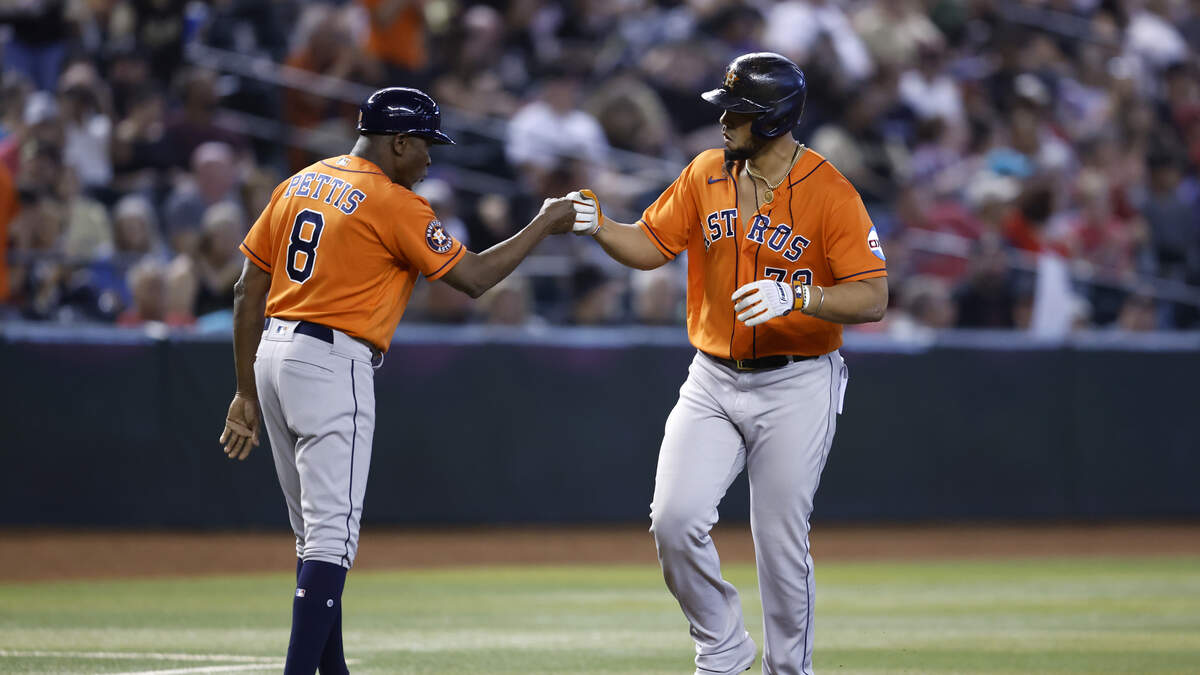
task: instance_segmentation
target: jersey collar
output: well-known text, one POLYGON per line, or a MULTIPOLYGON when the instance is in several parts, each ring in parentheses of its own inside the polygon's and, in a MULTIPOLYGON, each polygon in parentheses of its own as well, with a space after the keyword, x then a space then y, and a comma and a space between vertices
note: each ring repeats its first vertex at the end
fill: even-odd
POLYGON ((332 157, 321 162, 324 166, 335 169, 355 173, 369 173, 385 175, 381 169, 375 164, 367 159, 352 155, 347 154, 335 157, 332 157))

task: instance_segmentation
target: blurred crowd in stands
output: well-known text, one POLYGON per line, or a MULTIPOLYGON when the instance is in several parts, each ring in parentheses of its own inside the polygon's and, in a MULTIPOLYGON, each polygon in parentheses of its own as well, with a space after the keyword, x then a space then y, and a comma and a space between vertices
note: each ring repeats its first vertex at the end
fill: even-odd
MULTIPOLYGON (((236 246, 280 180, 317 158, 349 151, 359 94, 382 85, 421 86, 441 103, 456 146, 436 149, 429 179, 418 186, 453 235, 481 251, 524 225, 544 198, 591 185, 611 213, 633 220, 698 151, 719 145, 718 114, 698 94, 720 83, 724 67, 738 53, 766 50, 784 53, 806 69, 808 105, 796 138, 828 157, 858 188, 883 238, 893 304, 883 325, 862 328, 918 338, 940 328, 1020 328, 1051 335, 1091 327, 1133 331, 1200 328, 1200 0, 491 0, 348 0, 340 3, 287 0, 13 0, 0 5, 0 317, 61 322, 158 323, 201 331, 229 330, 233 283, 243 263, 236 246)), ((421 284, 406 320, 525 325, 682 324, 684 277, 680 261, 653 272, 631 272, 610 262, 589 241, 566 237, 548 240, 516 274, 476 302, 442 284, 421 284)))

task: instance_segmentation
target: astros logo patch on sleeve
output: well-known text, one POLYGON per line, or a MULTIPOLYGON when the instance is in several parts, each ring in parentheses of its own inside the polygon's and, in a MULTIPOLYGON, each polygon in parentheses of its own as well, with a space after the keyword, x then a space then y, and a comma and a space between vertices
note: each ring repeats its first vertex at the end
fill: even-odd
POLYGON ((869 232, 867 238, 867 243, 870 250, 875 256, 881 260, 886 261, 886 258, 882 248, 876 228, 873 226, 869 232))
POLYGON ((452 247, 454 242, 452 237, 445 231, 440 221, 435 219, 428 224, 426 231, 426 240, 429 247, 436 253, 447 253, 452 247))

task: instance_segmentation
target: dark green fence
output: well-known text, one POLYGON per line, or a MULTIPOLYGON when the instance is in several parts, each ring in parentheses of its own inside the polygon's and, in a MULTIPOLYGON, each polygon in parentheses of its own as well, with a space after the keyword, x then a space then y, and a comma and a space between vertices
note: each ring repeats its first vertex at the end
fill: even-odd
MULTIPOLYGON (((1093 346, 1002 349, 946 346, 902 352, 844 349, 851 373, 845 409, 817 499, 817 519, 832 520, 1140 518, 1200 516, 1200 399, 1192 389, 1200 377, 1200 350, 1093 346)), ((364 519, 370 523, 634 521, 647 519, 661 429, 694 353, 678 338, 628 341, 613 333, 488 343, 462 337, 445 341, 429 328, 397 343, 376 375, 378 425, 364 519)), ((15 337, 10 330, 0 342, 0 366, 3 370, 0 523, 8 525, 239 527, 285 525, 286 518, 266 443, 242 464, 227 461, 216 443, 233 384, 230 348, 225 341, 15 337)), ((748 509, 744 476, 730 490, 721 511, 725 519, 745 519, 748 509)))

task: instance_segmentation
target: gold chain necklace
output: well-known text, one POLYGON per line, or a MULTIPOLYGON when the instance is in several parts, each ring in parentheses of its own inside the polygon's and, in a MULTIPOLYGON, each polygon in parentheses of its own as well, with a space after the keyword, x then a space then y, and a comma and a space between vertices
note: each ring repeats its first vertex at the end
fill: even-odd
POLYGON ((774 190, 778 188, 787 178, 797 162, 799 158, 799 151, 805 146, 802 144, 796 144, 790 164, 788 168, 780 179, 773 185, 761 174, 755 171, 750 165, 749 160, 746 163, 746 170, 749 175, 762 181, 766 186, 766 191, 764 195, 764 203, 769 203, 773 202, 774 196, 774 190))

